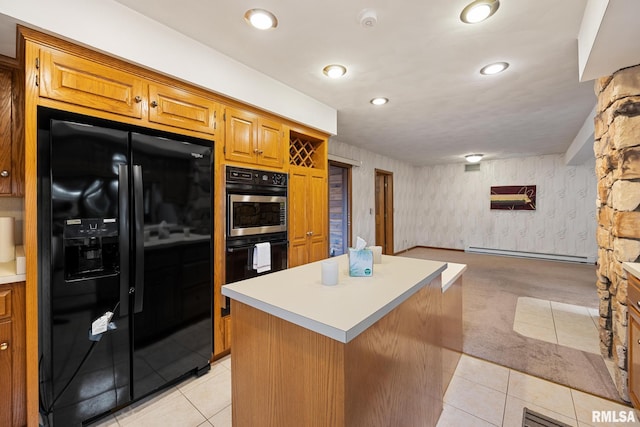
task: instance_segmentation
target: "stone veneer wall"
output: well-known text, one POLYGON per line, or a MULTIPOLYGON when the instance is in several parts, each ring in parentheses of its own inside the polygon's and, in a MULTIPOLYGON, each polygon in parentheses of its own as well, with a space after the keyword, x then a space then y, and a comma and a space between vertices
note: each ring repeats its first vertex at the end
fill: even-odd
POLYGON ((597 291, 600 302, 600 348, 604 357, 612 356, 615 363, 615 383, 621 398, 629 402, 627 364, 627 275, 622 266, 623 262, 640 260, 640 65, 617 71, 611 76, 598 79, 595 84, 595 91, 598 98, 595 131, 594 151, 596 158, 598 226, 596 235, 598 246, 597 291))

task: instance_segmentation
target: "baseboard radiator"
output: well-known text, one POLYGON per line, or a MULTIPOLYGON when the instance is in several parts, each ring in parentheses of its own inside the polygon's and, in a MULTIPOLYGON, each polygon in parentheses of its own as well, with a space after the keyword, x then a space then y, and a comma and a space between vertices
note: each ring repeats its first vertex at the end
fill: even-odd
POLYGON ((526 258, 542 259, 549 260, 580 263, 589 264, 595 264, 595 257, 554 254, 541 253, 521 251, 517 251, 497 249, 488 248, 473 246, 467 246, 464 252, 473 253, 496 255, 526 258))

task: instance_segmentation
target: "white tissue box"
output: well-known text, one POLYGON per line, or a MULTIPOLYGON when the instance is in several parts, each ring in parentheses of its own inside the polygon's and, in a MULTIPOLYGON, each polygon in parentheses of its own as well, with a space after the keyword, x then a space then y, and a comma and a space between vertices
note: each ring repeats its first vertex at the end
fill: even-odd
POLYGON ((352 248, 348 248, 349 266, 349 275, 356 277, 368 277, 373 275, 373 254, 372 250, 368 249, 357 250, 352 248))
POLYGON ((26 274, 26 264, 25 251, 23 246, 16 246, 15 251, 15 256, 16 274, 19 275, 26 274))

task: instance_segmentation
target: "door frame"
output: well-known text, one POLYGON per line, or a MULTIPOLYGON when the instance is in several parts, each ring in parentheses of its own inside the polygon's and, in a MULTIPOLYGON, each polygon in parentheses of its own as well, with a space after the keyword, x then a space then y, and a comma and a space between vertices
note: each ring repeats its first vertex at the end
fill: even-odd
MULTIPOLYGON (((334 166, 342 168, 346 170, 347 178, 346 196, 347 212, 346 237, 346 247, 352 247, 352 171, 353 165, 333 160, 328 160, 329 167, 334 166)), ((328 203, 327 205, 330 209, 330 169, 327 176, 327 186, 328 190, 327 193, 328 203)), ((331 246, 330 237, 330 225, 329 228, 329 250, 331 246)), ((327 218, 330 222, 330 213, 327 218)))
MULTIPOLYGON (((376 239, 376 245, 382 247, 383 254, 394 255, 394 243, 393 192, 393 172, 375 168, 374 187, 374 193, 376 212, 380 201, 384 208, 384 224, 385 244, 381 245, 376 239), (375 193, 375 186, 379 177, 383 178, 385 184, 381 193, 375 193), (382 200, 378 199, 382 196, 382 200)), ((375 235, 378 236, 378 226, 376 222, 375 226, 376 230, 375 235)))

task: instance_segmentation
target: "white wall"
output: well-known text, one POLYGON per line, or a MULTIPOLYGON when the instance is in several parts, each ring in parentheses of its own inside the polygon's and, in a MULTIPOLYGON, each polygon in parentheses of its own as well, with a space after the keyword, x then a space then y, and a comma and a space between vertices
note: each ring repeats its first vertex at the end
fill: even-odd
POLYGON ((467 246, 478 246, 499 249, 595 257, 597 253, 595 238, 596 222, 596 194, 595 159, 590 160, 579 166, 565 166, 563 154, 480 162, 482 168, 477 172, 464 172, 464 164, 453 164, 421 168, 418 180, 423 184, 418 187, 419 217, 416 227, 421 245, 461 249, 467 246), (537 185, 537 209, 533 211, 512 211, 490 210, 490 187, 498 185, 537 185))
POLYGON ((352 168, 352 229, 354 245, 356 236, 362 237, 370 244, 375 244, 375 169, 381 169, 393 173, 394 199, 394 251, 397 252, 421 244, 416 240, 415 223, 419 206, 415 201, 418 171, 416 167, 366 150, 331 139, 328 153, 355 160, 362 161, 362 166, 352 168))
POLYGON ((479 172, 464 172, 464 163, 423 167, 420 168, 332 139, 329 145, 329 153, 362 162, 362 167, 352 167, 352 223, 353 237, 360 236, 373 245, 375 238, 375 215, 374 180, 376 167, 394 173, 394 250, 398 252, 416 245, 458 249, 471 245, 498 249, 593 257, 598 253, 595 239, 596 221, 596 195, 595 158, 581 165, 566 166, 562 154, 489 161, 483 161, 479 172), (533 211, 510 211, 490 210, 490 187, 497 185, 537 185, 537 209, 533 211))

